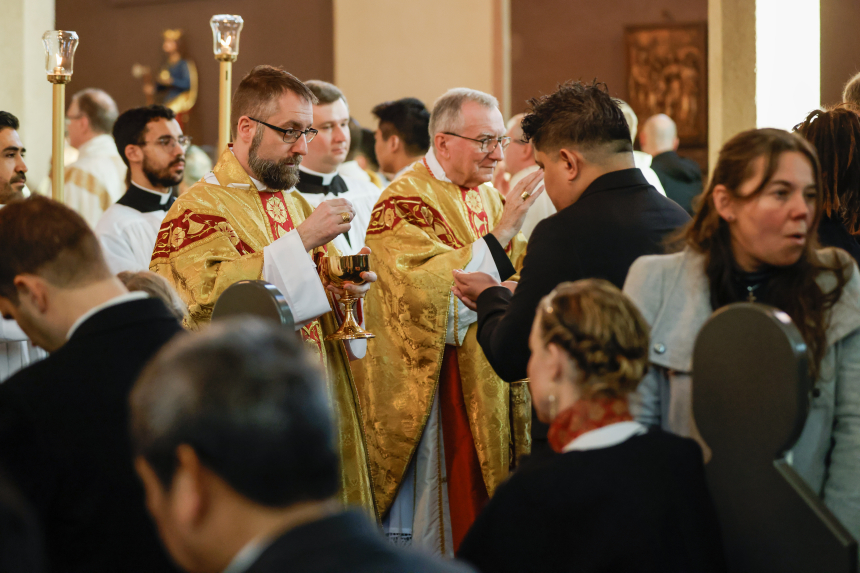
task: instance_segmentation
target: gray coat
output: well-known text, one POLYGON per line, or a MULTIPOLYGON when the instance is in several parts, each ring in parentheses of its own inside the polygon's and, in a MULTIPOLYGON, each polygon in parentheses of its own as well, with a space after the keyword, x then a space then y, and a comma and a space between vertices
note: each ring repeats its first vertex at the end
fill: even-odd
MULTIPOLYGON (((837 255, 842 263, 851 263, 852 273, 840 299, 832 309, 827 335, 828 346, 816 385, 821 393, 811 401, 810 412, 800 438, 788 456, 792 465, 854 536, 860 539, 860 273, 847 253, 834 249, 824 249, 818 253, 827 262, 837 255)), ((623 290, 636 303, 651 327, 650 371, 640 385, 636 399, 632 400, 637 421, 649 425, 659 425, 669 431, 701 440, 692 417, 692 353, 698 332, 712 313, 708 280, 704 273, 704 257, 687 249, 679 253, 641 257, 631 266, 623 290)), ((826 290, 833 289, 835 276, 822 275, 819 284, 826 290)))

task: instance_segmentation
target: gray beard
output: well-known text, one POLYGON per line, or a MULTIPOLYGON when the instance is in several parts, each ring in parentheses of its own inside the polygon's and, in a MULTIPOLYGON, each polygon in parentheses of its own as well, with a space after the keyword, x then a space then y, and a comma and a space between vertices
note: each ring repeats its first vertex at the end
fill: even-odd
POLYGON ((278 161, 261 158, 257 153, 262 140, 263 130, 258 128, 249 151, 248 164, 255 177, 272 190, 288 190, 295 186, 299 180, 299 167, 302 157, 298 155, 291 157, 286 157, 278 161))

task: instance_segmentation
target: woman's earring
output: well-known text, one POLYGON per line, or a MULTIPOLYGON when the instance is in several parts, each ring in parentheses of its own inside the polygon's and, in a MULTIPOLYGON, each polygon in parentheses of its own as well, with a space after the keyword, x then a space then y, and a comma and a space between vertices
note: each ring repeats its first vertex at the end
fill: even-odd
POLYGON ((554 420, 557 415, 557 408, 558 408, 555 395, 550 393, 547 398, 548 403, 549 415, 550 420, 554 420))
POLYGON ((726 218, 727 221, 730 222, 734 222, 735 218, 733 215, 728 215, 726 218))

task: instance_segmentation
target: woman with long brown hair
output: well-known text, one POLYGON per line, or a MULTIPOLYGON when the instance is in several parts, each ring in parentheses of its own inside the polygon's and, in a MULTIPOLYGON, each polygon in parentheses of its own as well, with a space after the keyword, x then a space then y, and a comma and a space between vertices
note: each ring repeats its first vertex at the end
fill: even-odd
POLYGON ((860 244, 854 236, 860 231, 860 117, 855 110, 843 104, 828 110, 816 110, 810 113, 804 122, 795 126, 794 130, 812 144, 816 151, 821 165, 822 211, 818 235, 821 245, 843 248, 860 264, 860 244))
POLYGON ((740 133, 723 146, 709 186, 701 197, 697 214, 683 233, 684 249, 674 254, 642 257, 632 265, 624 287, 651 326, 650 371, 640 386, 636 420, 683 435, 699 438, 692 415, 691 396, 695 373, 691 371, 693 346, 699 330, 714 311, 733 302, 756 301, 784 310, 793 320, 807 344, 811 376, 815 381, 806 425, 790 456, 793 465, 855 537, 860 536, 860 273, 848 254, 835 248, 818 249, 817 230, 822 214, 823 196, 818 158, 811 145, 799 136, 777 129, 760 129, 740 133))

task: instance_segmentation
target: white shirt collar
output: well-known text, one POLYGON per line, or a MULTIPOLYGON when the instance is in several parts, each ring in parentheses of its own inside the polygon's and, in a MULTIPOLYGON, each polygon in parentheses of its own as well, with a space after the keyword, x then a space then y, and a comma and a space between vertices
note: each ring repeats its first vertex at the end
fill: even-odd
POLYGON ((164 193, 151 189, 147 188, 132 181, 131 184, 143 191, 154 194, 159 196, 161 205, 166 204, 170 197, 170 192, 164 193))
POLYGON ((134 291, 117 296, 91 309, 79 317, 73 324, 68 332, 66 339, 69 340, 80 326, 87 320, 99 312, 110 307, 135 300, 145 299, 149 297, 147 293, 140 291, 134 291))
POLYGON ((435 156, 434 148, 432 144, 424 158, 425 163, 434 177, 438 180, 445 182, 452 183, 452 182, 447 176, 441 165, 435 156))
POLYGON ((413 167, 414 163, 410 163, 403 168, 398 172, 395 175, 391 181, 394 181, 413 167))
POLYGON ((334 177, 338 175, 338 171, 336 169, 334 172, 325 174, 317 172, 309 169, 299 164, 299 170, 306 173, 322 178, 322 185, 329 185, 334 177))
POLYGON ((639 435, 647 432, 647 428, 638 422, 632 421, 627 421, 608 425, 582 434, 573 440, 564 447, 563 452, 580 451, 605 448, 619 444, 636 435, 639 435))
POLYGON ((224 570, 223 573, 242 573, 251 567, 270 544, 258 539, 253 539, 244 546, 236 555, 230 563, 224 570))

